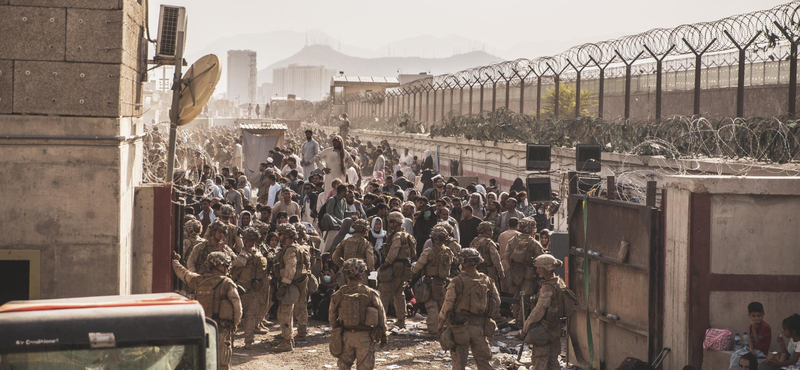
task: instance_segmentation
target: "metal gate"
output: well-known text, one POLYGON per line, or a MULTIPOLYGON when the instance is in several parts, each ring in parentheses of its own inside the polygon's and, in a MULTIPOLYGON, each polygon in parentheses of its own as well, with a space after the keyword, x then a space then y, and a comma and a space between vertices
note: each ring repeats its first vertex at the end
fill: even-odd
POLYGON ((616 200, 613 178, 609 178, 609 188, 613 190, 605 198, 577 195, 577 186, 570 186, 569 206, 569 240, 570 244, 567 283, 579 299, 576 313, 569 321, 568 351, 571 363, 588 368, 590 361, 590 342, 587 330, 587 313, 591 327, 594 369, 615 369, 626 358, 631 356, 651 363, 661 349, 661 316, 662 311, 660 275, 661 250, 659 233, 660 225, 660 210, 655 207, 655 182, 648 183, 647 202, 643 204, 616 200), (588 259, 588 274, 584 269, 584 258, 588 259), (585 282, 588 277, 588 296, 585 282), (584 228, 589 236, 585 240, 584 228))

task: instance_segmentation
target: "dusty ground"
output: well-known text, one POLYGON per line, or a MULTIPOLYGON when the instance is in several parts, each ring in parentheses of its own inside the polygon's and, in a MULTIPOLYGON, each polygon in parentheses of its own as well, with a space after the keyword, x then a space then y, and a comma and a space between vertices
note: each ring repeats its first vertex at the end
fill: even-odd
MULTIPOLYGON (((260 370, 264 369, 275 370, 324 369, 337 368, 336 359, 330 355, 328 348, 329 338, 327 322, 309 320, 309 338, 307 342, 296 342, 294 352, 282 353, 272 352, 272 340, 278 333, 278 326, 273 326, 268 334, 256 336, 256 342, 252 350, 243 350, 244 341, 241 333, 236 335, 231 368, 238 370, 260 370)), ((389 337, 388 344, 376 352, 376 369, 392 370, 397 369, 451 369, 450 353, 442 350, 437 339, 424 336, 426 326, 424 320, 420 321, 416 319, 407 319, 407 331, 398 333, 394 332, 389 337)), ((493 365, 495 369, 518 369, 519 365, 513 363, 517 355, 502 352, 516 352, 521 342, 515 338, 508 336, 509 329, 504 333, 499 330, 489 340, 494 352, 493 365)), ((530 350, 526 349, 522 358, 523 363, 530 363, 530 350)), ((468 368, 475 369, 475 364, 471 357, 468 368)))

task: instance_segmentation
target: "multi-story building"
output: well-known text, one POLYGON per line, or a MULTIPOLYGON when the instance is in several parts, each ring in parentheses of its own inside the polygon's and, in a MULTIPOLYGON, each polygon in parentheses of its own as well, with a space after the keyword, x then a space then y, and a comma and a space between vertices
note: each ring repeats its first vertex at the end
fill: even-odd
POLYGON ((255 51, 245 50, 228 50, 227 77, 227 99, 239 105, 251 103, 255 105, 257 98, 257 55, 255 51))
POLYGON ((258 87, 258 100, 259 104, 269 103, 274 94, 273 91, 273 83, 264 83, 258 87))
POLYGON ((290 94, 296 95, 298 99, 313 101, 320 101, 324 99, 329 90, 331 78, 335 75, 335 70, 327 69, 323 66, 301 66, 296 64, 292 64, 284 68, 277 68, 273 70, 273 92, 279 96, 284 97, 290 94))

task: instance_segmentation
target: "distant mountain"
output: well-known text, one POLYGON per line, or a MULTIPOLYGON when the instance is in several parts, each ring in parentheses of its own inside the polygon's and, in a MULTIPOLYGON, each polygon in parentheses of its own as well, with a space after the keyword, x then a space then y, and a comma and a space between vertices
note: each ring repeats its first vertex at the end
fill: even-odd
POLYGON ((476 51, 485 51, 485 44, 479 41, 456 35, 449 35, 445 37, 438 37, 431 35, 422 35, 420 36, 398 40, 385 45, 376 50, 375 57, 414 57, 439 58, 476 51))
POLYGON ((259 70, 258 84, 272 81, 272 69, 286 67, 291 64, 308 65, 323 65, 327 68, 342 71, 347 75, 372 76, 396 76, 399 69, 406 74, 414 74, 424 72, 429 72, 435 75, 457 72, 464 69, 504 61, 483 51, 475 51, 443 58, 400 57, 362 58, 345 55, 326 45, 313 45, 304 48, 290 57, 272 64, 266 68, 259 70))

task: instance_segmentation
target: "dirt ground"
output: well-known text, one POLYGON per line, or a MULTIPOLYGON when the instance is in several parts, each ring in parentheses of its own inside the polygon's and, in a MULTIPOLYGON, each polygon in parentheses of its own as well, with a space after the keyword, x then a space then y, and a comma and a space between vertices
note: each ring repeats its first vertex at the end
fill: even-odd
MULTIPOLYGON (((264 335, 256 335, 256 342, 251 350, 242 349, 244 343, 242 334, 238 333, 235 339, 232 361, 232 368, 238 370, 260 370, 264 369, 275 370, 328 369, 337 368, 336 358, 330 355, 328 347, 330 326, 325 322, 310 320, 308 342, 296 342, 294 352, 276 353, 272 351, 274 337, 280 333, 276 324, 272 326, 269 333, 264 335)), ((425 337, 426 325, 420 316, 406 320, 407 331, 392 331, 386 346, 376 351, 376 369, 447 369, 452 367, 449 353, 442 350, 437 338, 425 337)), ((516 352, 521 342, 510 334, 515 334, 511 328, 506 328, 497 331, 490 339, 490 344, 494 353, 492 362, 494 369, 519 369, 521 364, 515 363, 516 352)), ((530 348, 523 352, 522 363, 530 363, 530 348)), ((468 369, 476 369, 474 361, 470 355, 468 369)))

